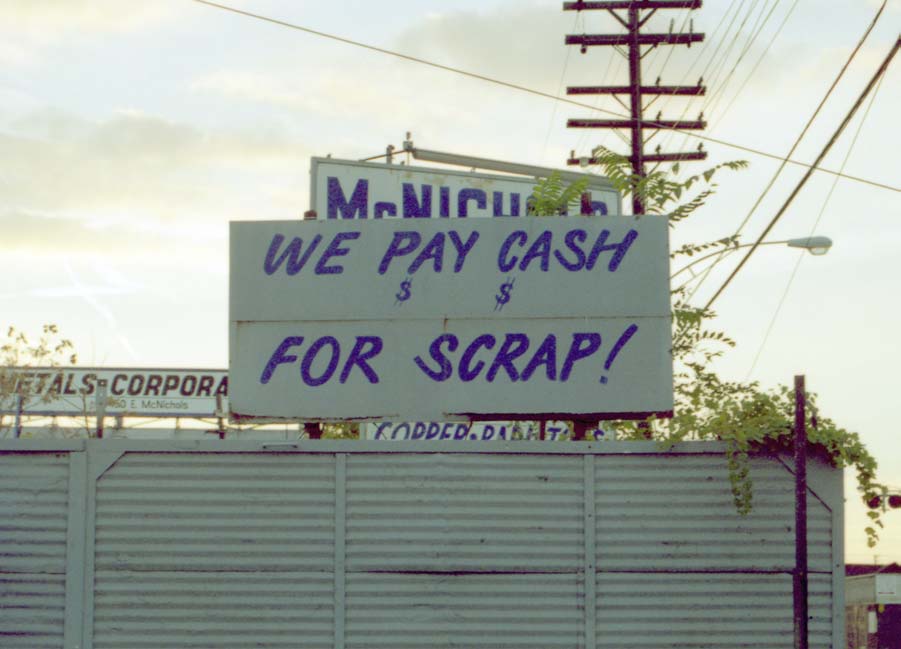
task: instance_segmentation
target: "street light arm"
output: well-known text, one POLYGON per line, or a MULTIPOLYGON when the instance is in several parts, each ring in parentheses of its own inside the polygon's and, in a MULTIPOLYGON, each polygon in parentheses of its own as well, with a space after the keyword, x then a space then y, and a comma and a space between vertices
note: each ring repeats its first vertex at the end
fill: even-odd
POLYGON ((832 241, 828 237, 822 236, 811 236, 807 237, 784 240, 755 243, 748 243, 737 245, 731 245, 724 249, 711 252, 694 260, 671 275, 670 280, 674 279, 685 271, 690 269, 699 263, 716 256, 725 256, 737 250, 754 246, 778 245, 783 244, 788 246, 806 250, 814 255, 821 255, 826 253, 832 247, 832 241))
MULTIPOLYGON (((714 251, 695 259, 691 262, 678 270, 670 276, 671 281, 687 270, 700 263, 706 260, 719 255, 727 255, 737 250, 749 247, 754 244, 748 243, 737 245, 730 245, 724 249, 714 251)), ((780 243, 786 243, 782 241, 770 242, 761 245, 766 245, 780 243)))

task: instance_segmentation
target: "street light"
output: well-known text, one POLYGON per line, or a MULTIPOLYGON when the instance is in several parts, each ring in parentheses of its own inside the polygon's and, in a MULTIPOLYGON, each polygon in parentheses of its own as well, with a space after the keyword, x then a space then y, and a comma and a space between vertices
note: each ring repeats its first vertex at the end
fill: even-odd
MULTIPOLYGON (((826 254, 832 245, 832 240, 824 236, 811 236, 807 237, 775 241, 768 241, 757 244, 758 246, 783 245, 806 250, 813 255, 818 256, 826 254)), ((730 247, 724 250, 717 250, 694 260, 671 275, 670 280, 674 279, 684 272, 690 269, 699 263, 719 255, 727 255, 737 250, 755 245, 751 242, 730 247)), ((697 276, 692 272, 692 277, 686 284, 697 276)))
MULTIPOLYGON (((822 236, 811 236, 809 237, 791 239, 784 241, 789 247, 805 249, 809 251, 812 255, 819 256, 826 254, 832 245, 832 241, 828 237, 822 236)), ((781 242, 771 242, 774 243, 783 243, 781 242)), ((766 245, 765 243, 760 245, 766 245)))

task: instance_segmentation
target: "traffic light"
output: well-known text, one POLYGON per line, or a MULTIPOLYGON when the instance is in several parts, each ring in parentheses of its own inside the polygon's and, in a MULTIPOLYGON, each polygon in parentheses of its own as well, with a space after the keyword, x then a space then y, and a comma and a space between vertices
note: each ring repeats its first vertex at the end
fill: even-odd
POLYGON ((869 508, 874 509, 882 508, 883 510, 901 508, 901 492, 894 492, 890 493, 887 492, 873 497, 867 500, 867 504, 869 508))

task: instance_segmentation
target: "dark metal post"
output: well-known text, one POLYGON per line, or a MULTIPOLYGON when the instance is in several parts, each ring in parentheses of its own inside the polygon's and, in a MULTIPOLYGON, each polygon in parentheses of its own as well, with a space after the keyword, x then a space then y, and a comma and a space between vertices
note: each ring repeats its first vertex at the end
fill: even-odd
POLYGON ((795 482, 795 565, 793 580, 794 649, 808 649, 808 563, 807 540, 807 436, 805 418, 806 405, 805 378, 802 374, 794 378, 795 396, 794 448, 795 482))
POLYGON ((577 419, 573 421, 573 430, 572 441, 584 441, 586 438, 587 431, 590 425, 589 420, 577 419))
POLYGON ((24 396, 19 392, 16 397, 16 410, 14 430, 14 438, 20 438, 22 430, 22 421, 24 406, 24 396))
POLYGON ((582 192, 580 200, 580 215, 591 215, 593 210, 592 209, 591 192, 582 192))
POLYGON ((95 399, 96 413, 96 437, 101 440, 104 435, 104 424, 107 401, 107 381, 103 379, 97 381, 97 390, 95 399))
POLYGON ((223 399, 221 394, 217 394, 216 399, 217 428, 216 432, 218 435, 219 439, 225 439, 227 431, 226 432, 223 405, 223 399))

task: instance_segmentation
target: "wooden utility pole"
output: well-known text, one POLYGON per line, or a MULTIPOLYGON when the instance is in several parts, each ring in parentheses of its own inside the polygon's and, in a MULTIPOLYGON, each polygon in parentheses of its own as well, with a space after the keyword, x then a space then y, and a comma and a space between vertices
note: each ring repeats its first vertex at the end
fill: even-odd
MULTIPOLYGON (((688 45, 703 41, 704 34, 694 34, 692 29, 686 34, 669 33, 665 34, 642 34, 641 29, 658 9, 698 9, 702 0, 608 0, 595 2, 581 1, 563 3, 563 11, 606 10, 628 31, 624 34, 606 35, 567 35, 564 42, 568 45, 579 45, 583 54, 591 46, 612 46, 629 61, 629 86, 580 86, 567 88, 567 95, 608 94, 620 101, 618 95, 629 95, 629 119, 568 119, 567 126, 571 128, 598 128, 627 129, 631 131, 631 151, 630 160, 634 176, 642 178, 646 175, 646 163, 705 159, 707 154, 702 150, 680 153, 645 152, 645 130, 652 131, 650 138, 661 129, 697 130, 705 128, 706 122, 700 117, 696 120, 664 120, 660 114, 653 120, 644 120, 644 112, 656 98, 663 95, 698 96, 706 94, 700 79, 696 86, 663 86, 658 82, 651 86, 642 84, 641 60, 651 50, 661 45, 688 45), (654 96, 646 107, 643 101, 643 96, 654 96), (617 10, 625 11, 624 17, 617 10)), ((633 214, 643 214, 645 210, 640 196, 633 192, 633 214)), ((583 161, 573 155, 567 162, 571 165, 581 165, 583 161)), ((596 164, 596 159, 589 159, 589 163, 596 164)))

